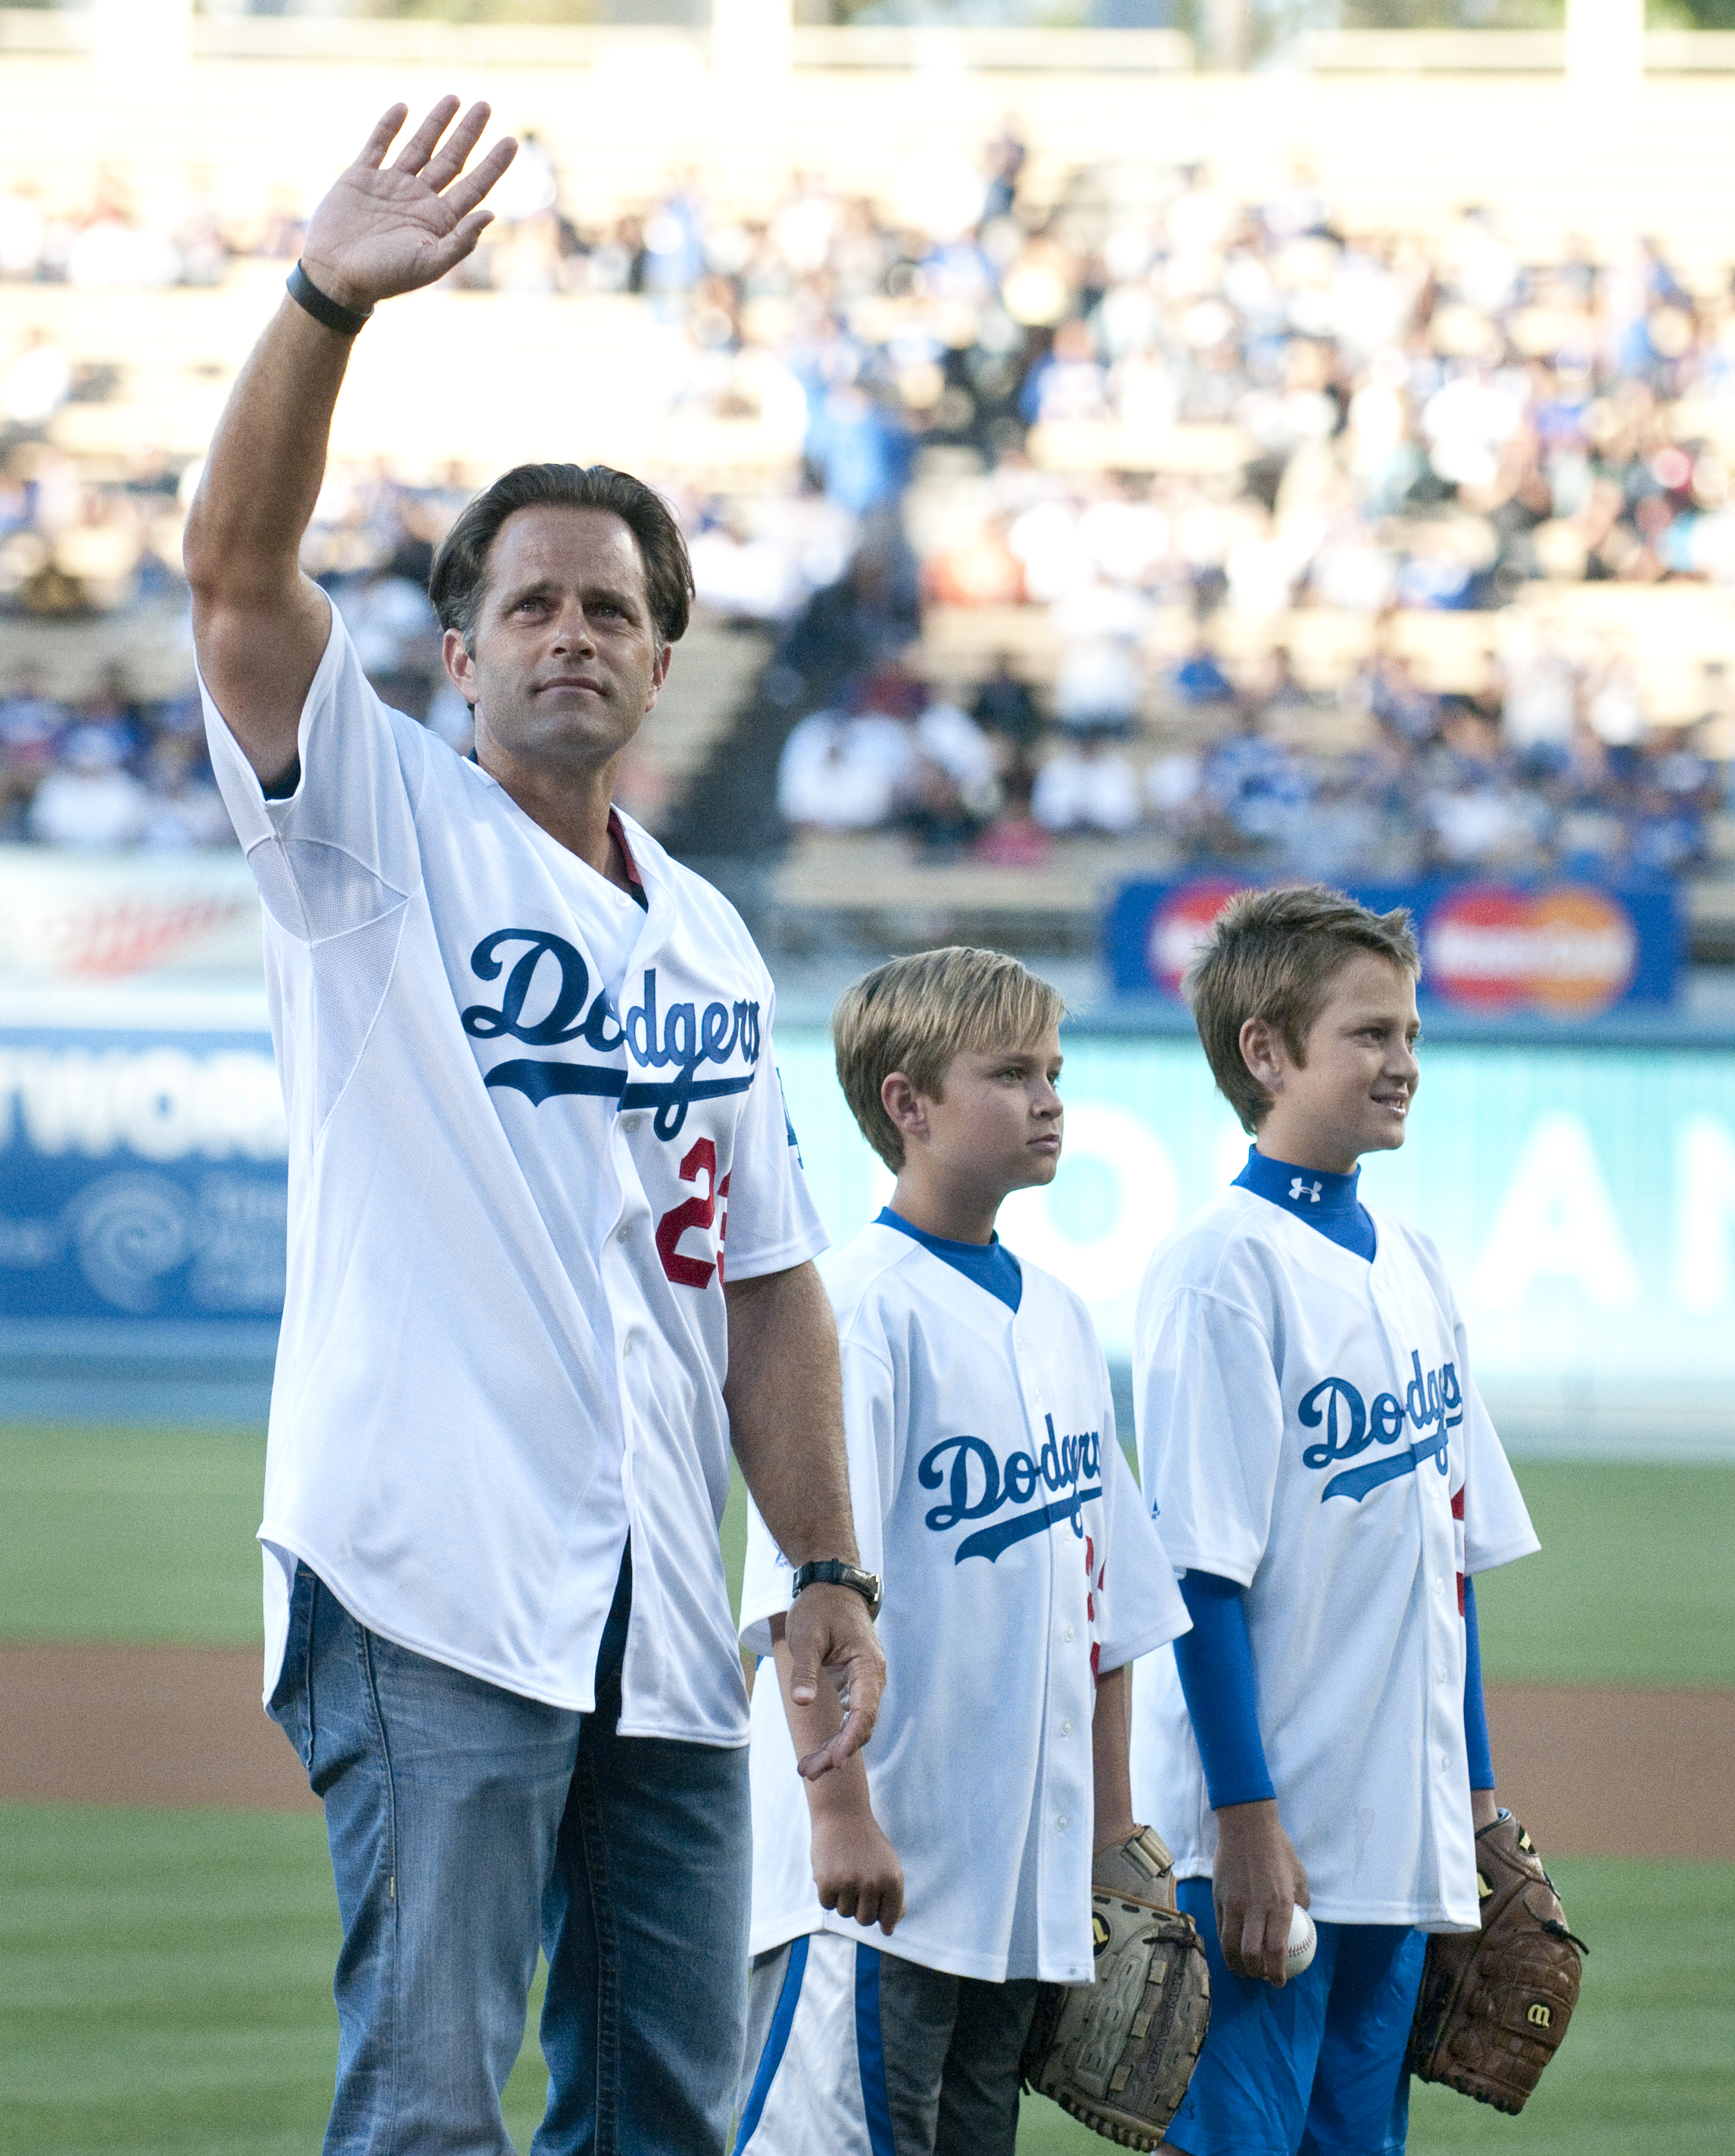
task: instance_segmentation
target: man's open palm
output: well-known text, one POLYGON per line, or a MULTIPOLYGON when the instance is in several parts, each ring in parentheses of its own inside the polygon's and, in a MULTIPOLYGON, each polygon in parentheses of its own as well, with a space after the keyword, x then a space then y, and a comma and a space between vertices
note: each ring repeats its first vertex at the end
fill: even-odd
POLYGON ((478 102, 452 127, 459 100, 448 96, 438 101, 389 167, 382 161, 408 115, 407 105, 396 103, 382 116, 359 155, 320 203, 310 223, 302 258, 308 276, 330 299, 357 310, 436 281, 469 254, 492 215, 478 206, 510 165, 517 147, 511 137, 497 142, 472 172, 463 170, 490 117, 490 106, 478 102))

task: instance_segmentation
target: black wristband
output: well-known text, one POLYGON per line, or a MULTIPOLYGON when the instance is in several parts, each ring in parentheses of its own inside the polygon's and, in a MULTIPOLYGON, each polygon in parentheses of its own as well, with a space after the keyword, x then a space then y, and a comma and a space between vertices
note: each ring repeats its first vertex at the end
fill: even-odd
POLYGON ((343 305, 321 290, 308 276, 299 260, 286 280, 286 288, 291 298, 314 318, 335 332, 352 337, 358 333, 375 311, 372 305, 359 311, 343 305))
POLYGON ((794 1570, 792 1583, 792 1601, 808 1585, 817 1584, 840 1585, 856 1592, 867 1603, 870 1619, 876 1617, 881 1599, 881 1584, 878 1576, 842 1560, 829 1559, 807 1563, 794 1570))

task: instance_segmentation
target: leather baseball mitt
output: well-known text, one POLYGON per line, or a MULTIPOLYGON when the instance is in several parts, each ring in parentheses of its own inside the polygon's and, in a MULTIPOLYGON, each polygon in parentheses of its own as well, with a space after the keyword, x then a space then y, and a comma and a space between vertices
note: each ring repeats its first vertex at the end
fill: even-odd
POLYGON ((1512 1814, 1502 1811, 1496 1822, 1479 1831, 1476 1842, 1481 1922, 1480 1933, 1430 1936, 1409 2045, 1409 2069, 1423 2081, 1441 2082, 1510 2115, 1519 2112, 1563 2038, 1578 1993, 1584 1945, 1568 1928, 1562 1904, 1527 1832, 1512 1814))
POLYGON ((1148 1826, 1125 1844, 1100 1855, 1093 1868, 1092 1897, 1095 1981, 1088 1985, 1043 1984, 1021 2063, 1025 2082, 1097 2133, 1125 2148, 1154 2150, 1184 2095, 1207 2031, 1209 2010, 1209 1970, 1191 1919, 1178 1912, 1169 1851, 1148 1826))

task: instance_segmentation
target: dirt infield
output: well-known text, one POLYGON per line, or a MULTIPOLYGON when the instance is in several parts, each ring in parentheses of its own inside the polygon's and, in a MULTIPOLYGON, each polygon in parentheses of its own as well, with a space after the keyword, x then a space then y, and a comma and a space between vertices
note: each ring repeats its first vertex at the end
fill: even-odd
MULTIPOLYGON (((316 1808, 296 1758, 259 1708, 259 1653, 252 1650, 16 1645, 0 1646, 0 1799, 295 1810, 316 1808)), ((1489 1688, 1488 1713, 1502 1791, 1552 1854, 1668 1856, 1735 1861, 1735 1816, 1727 1794, 1735 1784, 1735 1692, 1505 1686, 1489 1688)))

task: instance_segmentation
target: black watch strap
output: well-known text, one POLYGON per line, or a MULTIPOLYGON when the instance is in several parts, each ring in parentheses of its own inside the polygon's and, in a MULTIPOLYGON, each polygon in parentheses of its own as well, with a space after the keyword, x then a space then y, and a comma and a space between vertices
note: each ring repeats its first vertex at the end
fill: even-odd
POLYGON ((363 311, 349 308, 322 292, 308 276, 299 260, 286 280, 286 289, 293 300, 322 325, 337 333, 349 336, 355 336, 368 321, 375 309, 371 305, 363 311))
POLYGON ((868 1604, 870 1619, 876 1616, 880 1600, 880 1581, 877 1575, 838 1558, 806 1563, 794 1570, 792 1584, 792 1599, 809 1585, 818 1584, 844 1586, 860 1594, 868 1604))

